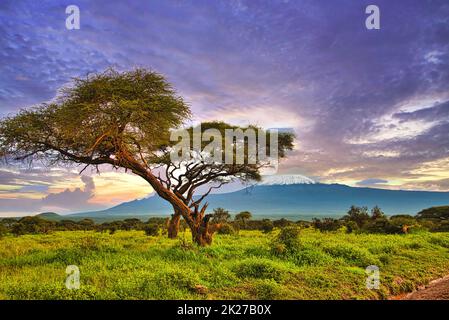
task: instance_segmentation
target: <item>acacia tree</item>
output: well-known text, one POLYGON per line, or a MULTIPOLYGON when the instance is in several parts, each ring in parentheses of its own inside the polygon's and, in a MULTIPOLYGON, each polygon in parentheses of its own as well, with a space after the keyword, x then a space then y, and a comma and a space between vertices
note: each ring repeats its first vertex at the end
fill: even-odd
POLYGON ((217 208, 213 210, 213 212, 212 221, 216 223, 227 223, 231 217, 230 212, 222 208, 217 208))
MULTIPOLYGON (((29 161, 32 165, 37 159, 50 166, 70 164, 82 165, 81 173, 90 166, 99 172, 108 165, 115 169, 130 171, 146 180, 158 195, 171 204, 174 210, 169 227, 169 237, 176 237, 181 216, 192 232, 192 240, 202 246, 211 244, 213 231, 209 227, 210 214, 206 214, 207 204, 202 202, 212 190, 235 179, 246 180, 260 180, 260 171, 267 163, 259 160, 253 161, 245 154, 243 161, 224 161, 210 160, 212 153, 218 152, 221 160, 225 160, 225 153, 219 145, 206 152, 198 151, 191 142, 194 138, 197 127, 190 127, 183 132, 190 133, 187 154, 192 157, 173 160, 172 156, 178 141, 173 140, 174 129, 180 128, 191 115, 189 106, 175 91, 162 75, 145 69, 137 69, 121 73, 114 70, 74 79, 72 84, 62 89, 54 102, 23 110, 14 116, 7 117, 0 122, 0 153, 6 161, 29 161), (202 187, 208 187, 198 195, 197 190, 202 187)), ((292 149, 293 135, 286 133, 277 135, 277 153, 280 158, 285 157, 286 150, 292 149)), ((249 129, 218 122, 207 122, 200 126, 200 134, 211 128, 222 134, 228 129, 249 129)), ((231 151, 235 155, 240 141, 244 148, 249 148, 249 139, 235 137, 231 151)), ((267 138, 264 143, 269 148, 272 139, 267 138)), ((270 137, 270 131, 263 131, 263 135, 270 137)), ((207 143, 202 141, 200 147, 207 143)))
POLYGON ((235 216, 235 221, 239 222, 240 223, 244 226, 246 226, 247 222, 248 221, 250 220, 252 216, 251 212, 247 211, 242 211, 244 212, 241 212, 235 216))

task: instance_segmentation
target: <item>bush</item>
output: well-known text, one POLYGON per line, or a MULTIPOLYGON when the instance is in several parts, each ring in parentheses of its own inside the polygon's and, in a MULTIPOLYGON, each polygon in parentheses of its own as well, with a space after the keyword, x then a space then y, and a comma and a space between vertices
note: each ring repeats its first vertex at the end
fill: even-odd
POLYGON ((282 228, 279 234, 274 241, 272 245, 272 251, 275 255, 292 254, 298 251, 300 246, 299 235, 300 229, 294 226, 282 228))
POLYGON ((235 216, 235 221, 241 225, 244 226, 246 226, 247 222, 251 219, 252 215, 249 211, 244 211, 242 212, 241 212, 235 216))
POLYGON ((109 226, 109 234, 112 235, 116 233, 117 229, 115 226, 111 226, 110 228, 109 226))
MULTIPOLYGON (((355 222, 358 226, 360 228, 362 228, 364 224, 370 220, 370 216, 368 212, 368 208, 367 207, 363 207, 351 206, 351 207, 347 213, 342 219, 345 221, 351 221, 355 222)), ((377 206, 375 211, 378 209, 380 215, 381 211, 380 210, 377 206)), ((375 212, 373 212, 374 216, 376 216, 376 212, 375 212)))
POLYGON ((272 300, 280 297, 281 293, 280 286, 277 282, 272 279, 262 279, 260 280, 255 280, 253 286, 254 296, 255 294, 256 299, 267 300, 272 300))
POLYGON ((358 225, 353 221, 349 221, 345 224, 346 228, 346 232, 349 233, 353 233, 358 231, 359 229, 358 225))
POLYGON ((147 224, 144 228, 145 234, 148 236, 158 236, 159 234, 159 226, 156 224, 147 224))
POLYGON ((7 231, 8 231, 6 227, 4 225, 0 224, 0 238, 4 236, 5 234, 6 236, 7 231))
POLYGON ((17 223, 13 225, 11 229, 11 233, 16 236, 24 235, 25 234, 29 233, 25 225, 21 223, 17 223))
POLYGON ((395 230, 394 226, 392 226, 387 218, 379 218, 377 219, 369 222, 364 225, 363 230, 368 232, 371 233, 380 233, 378 234, 387 233, 397 233, 398 230, 395 230))
POLYGON ((217 208, 213 210, 213 213, 211 222, 214 223, 227 223, 230 219, 231 217, 230 212, 222 208, 217 208))
POLYGON ((182 270, 175 269, 171 270, 162 270, 150 277, 143 280, 138 289, 140 296, 139 298, 148 299, 178 299, 191 293, 195 290, 196 285, 200 284, 200 282, 197 275, 191 272, 182 270))
POLYGON ((281 219, 273 221, 274 227, 279 228, 284 228, 293 224, 293 222, 288 220, 284 218, 281 218, 281 219))
POLYGON ((331 231, 335 231, 339 229, 342 225, 340 221, 337 219, 330 218, 326 218, 320 219, 314 218, 312 222, 313 227, 321 231, 322 232, 331 231))
POLYGON ((264 233, 268 233, 272 231, 274 228, 273 222, 271 220, 267 219, 263 219, 261 222, 260 228, 264 233))
POLYGON ((337 245, 332 245, 324 247, 324 251, 331 256, 335 258, 341 258, 350 264, 361 267, 365 267, 369 265, 379 265, 381 262, 374 258, 368 251, 351 245, 343 244, 337 245))
POLYGON ((438 207, 433 207, 425 209, 419 212, 416 216, 418 220, 427 220, 434 221, 439 222, 437 221, 445 220, 449 218, 449 206, 440 206, 438 207))
POLYGON ((227 223, 221 225, 217 232, 218 234, 225 235, 232 235, 236 233, 236 231, 233 226, 227 223))
POLYGON ((283 272, 273 261, 266 259, 257 259, 253 258, 251 259, 247 259, 236 265, 233 269, 237 276, 241 278, 268 279, 281 280, 283 272))
POLYGON ((315 248, 305 248, 301 250, 300 250, 295 254, 294 259, 294 263, 298 266, 306 266, 308 265, 313 266, 324 265, 328 264, 332 262, 332 258, 330 256, 315 248))
MULTIPOLYGON (((138 230, 142 228, 142 225, 145 229, 145 226, 143 226, 143 222, 139 219, 135 218, 129 218, 131 219, 127 219, 123 220, 122 225, 122 229, 129 231, 130 230, 138 230)), ((155 223, 154 225, 156 225, 155 223)))
POLYGON ((443 221, 437 224, 437 225, 433 227, 431 231, 438 232, 449 232, 449 221, 443 221))

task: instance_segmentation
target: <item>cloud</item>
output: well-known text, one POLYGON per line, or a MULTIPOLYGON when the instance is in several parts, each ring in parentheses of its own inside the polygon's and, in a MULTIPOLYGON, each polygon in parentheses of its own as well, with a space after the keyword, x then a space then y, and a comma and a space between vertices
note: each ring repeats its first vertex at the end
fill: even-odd
POLYGON ((53 207, 60 208, 66 210, 71 210, 75 209, 80 210, 88 205, 88 201, 94 196, 95 189, 95 185, 92 177, 88 176, 81 176, 81 179, 84 184, 84 189, 78 188, 71 190, 67 188, 63 192, 57 193, 53 193, 49 194, 42 199, 42 205, 46 207, 53 207))
MULTIPOLYGON (((310 0, 282 2, 228 1, 206 1, 201 6, 191 1, 161 1, 148 3, 140 1, 115 2, 79 0, 78 4, 81 9, 81 30, 69 31, 64 28, 65 8, 61 3, 2 0, 0 14, 0 63, 3 67, 0 76, 0 115, 16 112, 19 108, 52 99, 60 88, 72 77, 102 70, 109 66, 125 69, 142 66, 161 72, 190 103, 197 120, 217 118, 232 121, 255 122, 269 127, 294 126, 300 146, 282 163, 281 172, 296 173, 317 177, 323 182, 357 182, 380 176, 400 184, 435 180, 434 187, 440 178, 426 173, 415 173, 424 163, 449 157, 449 7, 446 0, 408 2, 380 0, 375 3, 381 8, 382 29, 371 33, 364 28, 366 1, 343 0, 339 2, 310 0), (407 15, 397 15, 406 9, 407 15)), ((39 174, 22 172, 19 180, 0 173, 0 185, 5 185, 9 192, 33 192, 43 197, 48 195, 44 189, 19 189, 27 185, 38 185, 52 188, 57 180, 48 173, 39 174)), ((75 191, 71 185, 72 194, 58 189, 63 195, 48 198, 61 206, 59 199, 72 197, 88 201, 97 201, 82 189, 75 191)), ((109 195, 97 181, 96 191, 106 203, 109 195)), ((117 199, 124 200, 116 191, 117 199)))
POLYGON ((91 176, 87 175, 80 176, 76 170, 39 168, 33 169, 24 169, 12 168, 0 170, 0 216, 17 215, 26 215, 38 213, 44 211, 53 211, 63 213, 99 210, 119 204, 123 202, 148 196, 153 190, 146 181, 135 175, 101 166, 102 173, 91 176))
POLYGON ((369 178, 371 179, 367 179, 357 182, 356 184, 359 186, 370 186, 380 184, 387 184, 388 182, 388 180, 373 178, 369 178))
POLYGON ((447 179, 433 180, 421 181, 405 183, 403 187, 407 189, 418 190, 425 190, 432 191, 430 190, 445 191, 449 191, 449 178, 445 178, 447 179))
POLYGON ((67 188, 60 192, 49 192, 49 185, 56 185, 64 181, 66 185, 72 183, 70 179, 74 179, 74 174, 70 172, 62 172, 58 171, 58 175, 45 174, 43 170, 35 170, 41 173, 38 177, 43 177, 45 181, 34 180, 31 173, 0 171, 0 181, 2 182, 0 190, 0 213, 2 216, 17 215, 30 215, 44 211, 55 211, 59 213, 63 213, 87 210, 96 210, 104 208, 104 204, 92 203, 96 188, 94 180, 91 176, 79 176, 75 179, 80 179, 84 185, 84 187, 67 188))

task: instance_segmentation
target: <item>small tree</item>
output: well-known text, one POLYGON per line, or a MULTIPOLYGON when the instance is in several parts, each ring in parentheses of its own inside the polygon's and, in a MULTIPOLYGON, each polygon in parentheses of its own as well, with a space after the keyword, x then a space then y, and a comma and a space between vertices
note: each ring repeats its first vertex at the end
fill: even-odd
POLYGON ((132 219, 125 219, 122 223, 122 228, 125 230, 138 230, 143 228, 144 227, 144 223, 139 219, 135 218, 130 218, 132 219))
POLYGON ((217 208, 213 210, 212 221, 214 223, 218 224, 223 223, 227 223, 230 219, 231 217, 230 212, 222 208, 217 208))
MULTIPOLYGON (((27 161, 40 160, 48 165, 69 164, 83 165, 82 172, 89 167, 95 168, 98 172, 106 166, 132 172, 146 181, 159 196, 171 204, 174 211, 169 236, 176 237, 181 216, 192 232, 193 241, 200 245, 211 244, 213 231, 209 228, 210 214, 206 214, 207 206, 203 201, 212 190, 234 180, 260 180, 260 169, 271 164, 257 156, 256 161, 246 156, 238 162, 237 151, 251 146, 245 136, 233 138, 230 151, 217 147, 199 151, 193 143, 188 143, 188 153, 194 157, 173 161, 171 156, 178 142, 171 139, 174 130, 180 127, 190 116, 190 108, 160 74, 142 68, 122 73, 112 70, 76 79, 71 85, 64 88, 54 102, 19 112, 16 116, 8 117, 0 122, 0 154, 8 161, 27 161), (196 196, 197 188, 211 186, 200 196, 196 196), (209 161, 212 155, 218 155, 219 161, 209 161), (230 163, 224 160, 228 154, 232 155, 230 163)), ((262 146, 268 151, 275 148, 278 159, 285 157, 287 150, 293 149, 293 134, 281 132, 277 136, 268 131, 259 130, 256 148, 262 146), (276 138, 276 148, 270 143, 276 138)), ((242 127, 234 126, 221 122, 208 122, 186 130, 189 134, 188 142, 192 142, 196 131, 202 134, 210 128, 224 138, 228 129, 244 131, 257 128, 253 126, 242 127)), ((200 148, 208 146, 212 141, 201 140, 200 148)))
POLYGON ((86 230, 91 230, 95 227, 95 223, 92 219, 86 218, 78 222, 78 224, 81 228, 83 230, 88 231, 86 230))
POLYGON ((371 213, 371 219, 376 220, 376 219, 385 218, 385 214, 376 204, 376 206, 372 208, 371 213))
POLYGON ((292 223, 292 222, 284 218, 282 218, 278 220, 274 220, 273 223, 275 227, 280 228, 284 228, 291 225, 292 223))
POLYGON ((370 218, 367 207, 363 207, 351 206, 350 210, 346 213, 348 214, 342 218, 343 220, 348 221, 352 221, 356 223, 359 228, 362 228, 364 224, 370 220, 370 218))
POLYGON ((251 212, 247 211, 242 211, 244 212, 241 212, 235 216, 234 220, 238 223, 244 226, 246 226, 247 222, 252 218, 252 216, 251 212))
POLYGON ((314 218, 313 217, 312 223, 313 227, 321 231, 322 232, 333 231, 337 231, 341 226, 341 221, 337 219, 327 217, 322 219, 314 218))
POLYGON ((156 224, 148 224, 144 226, 144 231, 147 236, 158 236, 159 234, 159 226, 156 224))
POLYGON ((270 233, 274 228, 273 222, 269 219, 263 219, 261 222, 261 230, 265 233, 270 233))

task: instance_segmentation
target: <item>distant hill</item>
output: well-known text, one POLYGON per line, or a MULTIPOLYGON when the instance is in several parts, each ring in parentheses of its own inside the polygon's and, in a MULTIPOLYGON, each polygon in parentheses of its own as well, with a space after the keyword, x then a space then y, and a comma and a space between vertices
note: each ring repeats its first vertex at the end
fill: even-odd
POLYGON ((35 216, 48 220, 60 220, 64 218, 64 217, 56 213, 52 212, 45 212, 37 215, 35 216))
MULTIPOLYGON (((351 205, 372 207, 378 204, 388 215, 399 214, 415 214, 421 210, 435 206, 449 205, 449 192, 406 191, 351 187, 344 185, 315 183, 306 177, 298 176, 291 177, 286 176, 271 178, 266 182, 234 192, 208 195, 209 211, 221 206, 234 213, 246 210, 251 211, 254 216, 296 218, 309 219, 316 216, 343 216, 351 205)), ((172 214, 172 208, 167 202, 157 196, 153 196, 148 198, 126 202, 106 210, 91 212, 78 213, 70 216, 76 217, 137 216, 145 215, 164 216, 172 214)))

